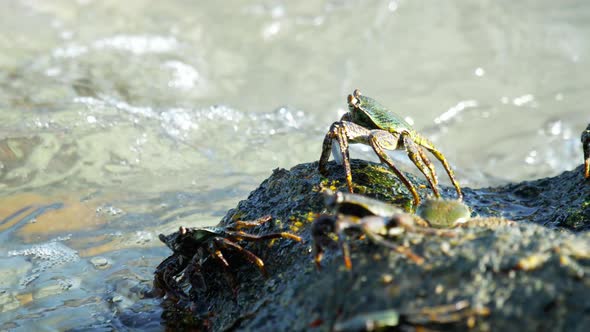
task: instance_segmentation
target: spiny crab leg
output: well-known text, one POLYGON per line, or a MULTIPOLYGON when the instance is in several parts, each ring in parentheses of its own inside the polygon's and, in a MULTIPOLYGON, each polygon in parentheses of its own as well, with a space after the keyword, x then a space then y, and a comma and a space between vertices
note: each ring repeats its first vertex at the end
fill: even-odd
POLYGON ((381 236, 377 234, 373 233, 369 231, 365 231, 365 233, 370 240, 376 244, 389 248, 405 256, 413 262, 418 265, 422 265, 424 262, 424 258, 416 254, 410 249, 406 247, 396 245, 386 240, 381 236))
POLYGON ((319 169, 321 174, 327 174, 326 166, 329 160, 330 155, 332 152, 332 148, 333 140, 337 140, 339 151, 345 171, 346 180, 348 188, 351 193, 353 192, 352 185, 352 174, 349 159, 348 141, 353 137, 348 137, 350 131, 351 135, 357 131, 356 135, 361 136, 368 133, 366 129, 353 123, 346 122, 342 121, 342 122, 333 123, 329 131, 325 136, 322 151, 319 162, 319 169), (350 130, 345 129, 350 123, 350 130))
MULTIPOLYGON (((437 179, 432 177, 432 168, 425 165, 424 160, 428 160, 425 155, 425 153, 420 154, 421 150, 413 141, 410 137, 408 133, 404 132, 401 135, 404 145, 404 147, 410 160, 414 163, 423 174, 427 180, 436 198, 440 198, 440 194, 437 187, 437 179)), ((431 163, 428 161, 429 165, 431 163)))
POLYGON ((321 215, 312 223, 311 234, 313 242, 313 254, 315 263, 318 270, 322 269, 321 268, 321 262, 323 258, 323 247, 321 243, 330 239, 328 235, 329 233, 333 233, 335 230, 337 219, 334 215, 321 215))
POLYGON ((174 280, 176 273, 183 270, 188 264, 189 260, 183 257, 178 257, 170 256, 157 267, 162 272, 156 273, 154 281, 154 288, 156 296, 161 297, 166 296, 178 299, 186 297, 186 295, 182 289, 178 287, 174 280), (168 287, 169 284, 175 287, 168 287))
POLYGON ((238 240, 259 241, 281 238, 285 238, 300 242, 302 241, 301 237, 295 235, 287 232, 273 233, 269 234, 261 235, 260 236, 246 233, 242 231, 237 231, 235 232, 231 231, 227 231, 228 235, 238 240))
MULTIPOLYGON (((415 254, 408 248, 402 246, 398 246, 387 240, 381 235, 378 233, 387 233, 389 229, 389 225, 392 221, 386 221, 385 225, 383 217, 375 216, 370 216, 363 218, 357 223, 348 223, 344 222, 345 227, 357 229, 364 234, 374 243, 391 249, 405 256, 416 264, 419 265, 423 264, 424 260, 421 256, 415 254)), ((398 219, 393 215, 392 220, 398 219)))
POLYGON ((433 154, 442 164, 453 185, 455 188, 458 196, 458 200, 462 200, 463 196, 461 189, 456 180, 454 174, 447 161, 443 154, 439 150, 435 148, 433 143, 429 140, 421 135, 415 134, 412 140, 417 144, 425 148, 433 154))
POLYGON ((216 246, 226 248, 226 249, 230 248, 234 250, 245 258, 252 263, 257 266, 261 273, 265 278, 269 276, 265 268, 263 260, 261 259, 250 251, 235 243, 225 238, 215 238, 214 242, 216 246))
POLYGON ((259 226, 273 219, 271 215, 267 215, 253 221, 246 221, 238 220, 228 225, 228 228, 232 228, 238 230, 242 229, 243 228, 250 228, 254 227, 259 226))
POLYGON ((419 146, 418 147, 418 151, 423 162, 426 164, 430 171, 430 174, 435 186, 439 185, 438 184, 438 181, 434 165, 431 162, 427 156, 423 148, 419 146))

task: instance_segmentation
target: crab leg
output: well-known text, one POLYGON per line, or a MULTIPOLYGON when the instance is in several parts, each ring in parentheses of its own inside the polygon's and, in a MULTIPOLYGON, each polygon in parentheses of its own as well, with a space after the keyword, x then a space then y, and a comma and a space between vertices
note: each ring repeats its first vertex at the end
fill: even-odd
POLYGON ((188 265, 189 259, 172 256, 165 260, 158 266, 157 271, 162 271, 155 274, 154 285, 155 295, 158 297, 162 297, 165 295, 176 300, 186 297, 186 295, 174 278, 175 278, 176 274, 183 270, 188 265))
POLYGON ((422 160, 426 165, 429 168, 432 179, 435 185, 438 185, 438 181, 434 165, 431 162, 427 156, 423 148, 419 146, 418 147, 418 151, 422 160))
POLYGON ((257 241, 261 241, 270 239, 283 238, 291 239, 300 243, 302 240, 299 236, 286 232, 274 233, 269 234, 261 235, 260 236, 246 233, 242 231, 228 231, 227 233, 232 237, 236 238, 238 240, 257 241))
POLYGON ((216 238, 214 243, 221 247, 234 249, 245 258, 252 263, 256 265, 264 277, 268 277, 268 274, 264 266, 264 261, 250 251, 235 243, 225 238, 216 238))
POLYGON ((327 238, 327 233, 334 232, 335 225, 337 221, 335 216, 327 215, 321 215, 314 221, 311 230, 311 234, 313 241, 313 254, 315 263, 318 270, 321 269, 321 261, 323 257, 323 250, 322 246, 320 242, 327 238))
POLYGON ((431 169, 428 168, 423 161, 422 155, 420 153, 420 149, 412 140, 409 133, 403 132, 401 136, 403 140, 406 151, 410 159, 419 169, 424 175, 433 191, 434 195, 438 198, 441 197, 436 184, 437 180, 431 177, 431 169))
POLYGON ((352 264, 350 254, 350 248, 347 241, 345 240, 347 237, 345 233, 345 229, 352 228, 357 225, 344 222, 345 221, 341 221, 336 223, 336 228, 338 239, 338 244, 342 252, 343 257, 345 266, 348 270, 352 270, 352 264))
POLYGON ((361 219, 360 224, 349 225, 348 227, 358 229, 369 238, 369 240, 375 244, 380 245, 393 250, 403 255, 404 255, 418 265, 423 264, 424 260, 421 256, 414 254, 409 248, 402 246, 398 246, 387 240, 383 236, 379 234, 389 228, 388 221, 385 221, 384 218, 376 216, 372 216, 361 219))
POLYGON ((184 275, 188 280, 193 290, 199 289, 203 291, 207 291, 207 286, 203 276, 201 268, 201 264, 199 255, 195 255, 191 260, 191 262, 187 268, 184 275))
POLYGON ((395 139, 395 136, 388 132, 380 130, 372 130, 370 136, 369 143, 372 148, 382 162, 388 165, 400 179, 408 189, 412 195, 414 200, 414 206, 418 206, 420 202, 420 198, 414 186, 407 178, 394 164, 392 159, 387 156, 383 149, 394 150, 398 143, 391 139, 395 139), (382 145, 386 142, 386 146, 382 145))
POLYGON ((215 237, 209 244, 207 248, 210 254, 210 256, 217 260, 223 267, 224 273, 226 280, 231 286, 234 297, 237 297, 238 283, 235 274, 231 270, 229 264, 221 252, 221 248, 224 247, 222 243, 224 239, 219 237, 215 237))
POLYGON ((231 225, 229 226, 235 226, 235 229, 239 230, 243 228, 249 228, 258 226, 263 224, 271 220, 272 220, 272 216, 268 215, 267 215, 252 221, 244 221, 240 220, 236 221, 231 225))
POLYGON ((368 130, 351 122, 342 121, 333 123, 325 137, 319 162, 319 169, 320 173, 325 174, 327 173, 326 165, 332 152, 332 142, 335 138, 338 142, 340 153, 342 157, 342 161, 345 171, 348 188, 351 193, 353 192, 352 185, 352 176, 349 158, 348 145, 348 141, 364 134, 362 133, 368 133, 368 130))
POLYGON ((323 257, 323 249, 320 242, 326 239, 331 239, 326 235, 329 233, 336 233, 338 238, 337 241, 342 253, 345 266, 349 271, 352 267, 350 255, 350 249, 347 242, 345 241, 346 237, 345 230, 348 228, 358 228, 356 224, 338 220, 336 216, 322 215, 315 220, 312 229, 312 236, 314 245, 313 248, 313 253, 316 266, 319 271, 321 268, 321 261, 323 257))
POLYGON ((429 228, 427 221, 423 219, 416 215, 402 214, 392 216, 387 222, 385 227, 389 228, 400 227, 409 232, 419 233, 427 235, 431 235, 443 237, 449 237, 449 238, 457 236, 457 233, 453 231, 448 231, 443 229, 439 229, 429 228), (424 226, 415 226, 420 224, 424 226))
POLYGON ((349 222, 340 220, 337 227, 341 229, 338 233, 338 240, 342 249, 347 269, 351 269, 350 254, 348 244, 344 242, 340 243, 341 239, 344 240, 345 234, 343 234, 344 229, 355 229, 368 237, 370 241, 375 244, 380 245, 395 251, 405 256, 418 265, 423 264, 424 258, 415 254, 408 248, 402 246, 398 246, 388 241, 377 233, 383 231, 385 226, 383 217, 373 216, 367 217, 360 220, 360 223, 349 222))
POLYGON ((442 164, 458 194, 458 200, 462 200, 463 195, 459 186, 454 176, 454 174, 449 165, 446 159, 442 153, 434 147, 434 145, 431 141, 424 137, 416 134, 414 137, 414 142, 430 151, 442 164))

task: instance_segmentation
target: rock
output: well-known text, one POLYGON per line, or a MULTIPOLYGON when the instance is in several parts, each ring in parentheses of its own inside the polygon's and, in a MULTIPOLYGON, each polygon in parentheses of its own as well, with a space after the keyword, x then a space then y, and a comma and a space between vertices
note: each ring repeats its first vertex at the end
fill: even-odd
POLYGON ((91 264, 95 267, 94 268, 101 270, 109 268, 111 265, 110 261, 107 259, 103 257, 98 256, 90 259, 91 264))
MULTIPOLYGON (((359 326, 359 317, 377 317, 385 313, 391 317, 400 312, 399 324, 429 325, 429 321, 403 321, 404 313, 416 312, 423 308, 459 303, 467 304, 476 311, 454 323, 434 326, 448 330, 462 330, 472 326, 474 331, 503 330, 555 330, 584 331, 590 328, 590 233, 578 232, 590 229, 590 186, 579 169, 554 177, 494 188, 474 189, 464 188, 465 202, 481 217, 508 218, 518 222, 511 227, 471 228, 458 229, 460 236, 451 239, 420 234, 408 234, 394 241, 410 245, 413 251, 425 258, 425 264, 416 265, 395 252, 360 239, 350 242, 353 267, 349 272, 343 266, 341 252, 327 247, 321 271, 316 270, 311 253, 310 224, 319 213, 325 212, 320 189, 345 190, 344 171, 334 163, 329 163, 329 177, 322 177, 317 170, 317 163, 297 165, 290 170, 278 169, 220 222, 220 227, 235 219, 250 220, 272 214, 274 221, 251 231, 256 234, 284 231, 294 232, 304 239, 304 244, 287 240, 243 244, 246 248, 262 258, 270 276, 266 280, 253 265, 242 258, 229 256, 230 268, 235 274, 239 288, 235 294, 217 264, 204 274, 208 290, 191 291, 189 304, 168 300, 164 301, 164 318, 170 327, 190 325, 213 330, 235 329, 256 330, 327 331, 336 326, 359 326), (198 311, 205 307, 208 313, 198 311)), ((407 208, 412 200, 404 186, 384 166, 353 159, 352 166, 355 192, 407 208)), ((445 197, 454 199, 454 188, 440 188, 445 197)), ((431 192, 427 189, 418 189, 422 197, 431 192)), ((410 175, 413 183, 425 183, 410 175)))

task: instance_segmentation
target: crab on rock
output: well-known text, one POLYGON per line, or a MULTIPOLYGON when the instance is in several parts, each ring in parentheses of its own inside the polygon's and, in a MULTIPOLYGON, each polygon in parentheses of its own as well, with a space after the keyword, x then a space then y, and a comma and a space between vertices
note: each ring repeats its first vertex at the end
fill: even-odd
POLYGON ((264 277, 268 276, 263 260, 237 243, 239 241, 254 242, 282 238, 302 242, 300 237, 287 232, 280 232, 261 235, 257 235, 246 233, 242 229, 255 227, 271 220, 271 216, 265 216, 254 221, 235 221, 224 227, 200 227, 190 228, 180 227, 179 231, 166 236, 160 233, 160 239, 173 251, 173 255, 166 259, 157 267, 153 284, 157 295, 162 296, 166 295, 170 298, 179 299, 187 298, 186 294, 180 284, 185 280, 189 282, 193 288, 206 289, 206 283, 203 277, 201 269, 204 262, 211 258, 217 262, 224 270, 230 281, 234 280, 229 269, 230 265, 223 252, 231 252, 235 253, 256 266, 264 277))
POLYGON ((413 197, 415 207, 420 203, 420 199, 414 186, 407 178, 395 165, 392 159, 388 157, 384 150, 391 150, 404 149, 411 160, 425 176, 436 197, 441 197, 438 188, 438 182, 434 167, 428 158, 424 149, 428 150, 441 162, 457 192, 458 200, 462 199, 461 190, 447 161, 443 154, 436 148, 432 142, 420 134, 398 115, 387 109, 371 98, 361 95, 360 90, 355 90, 352 95, 348 95, 348 103, 349 111, 338 121, 333 123, 325 137, 321 156, 319 162, 319 171, 323 174, 327 173, 326 165, 332 152, 335 160, 344 165, 348 190, 353 193, 352 178, 348 148, 349 144, 359 143, 370 146, 382 162, 388 165, 409 190, 413 197))

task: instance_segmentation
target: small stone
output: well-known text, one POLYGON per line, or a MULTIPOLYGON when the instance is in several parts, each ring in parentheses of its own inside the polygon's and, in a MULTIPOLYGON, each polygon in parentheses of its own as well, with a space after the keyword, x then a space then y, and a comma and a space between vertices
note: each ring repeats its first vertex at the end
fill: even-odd
POLYGON ((440 284, 438 284, 435 288, 435 293, 437 294, 441 294, 444 290, 444 286, 440 284))
POLYGON ((90 261, 96 269, 105 269, 111 266, 110 262, 106 258, 96 256, 98 257, 93 257, 90 261))
POLYGON ((381 277, 381 282, 384 284, 390 284, 393 280, 393 276, 390 274, 383 274, 381 277))

